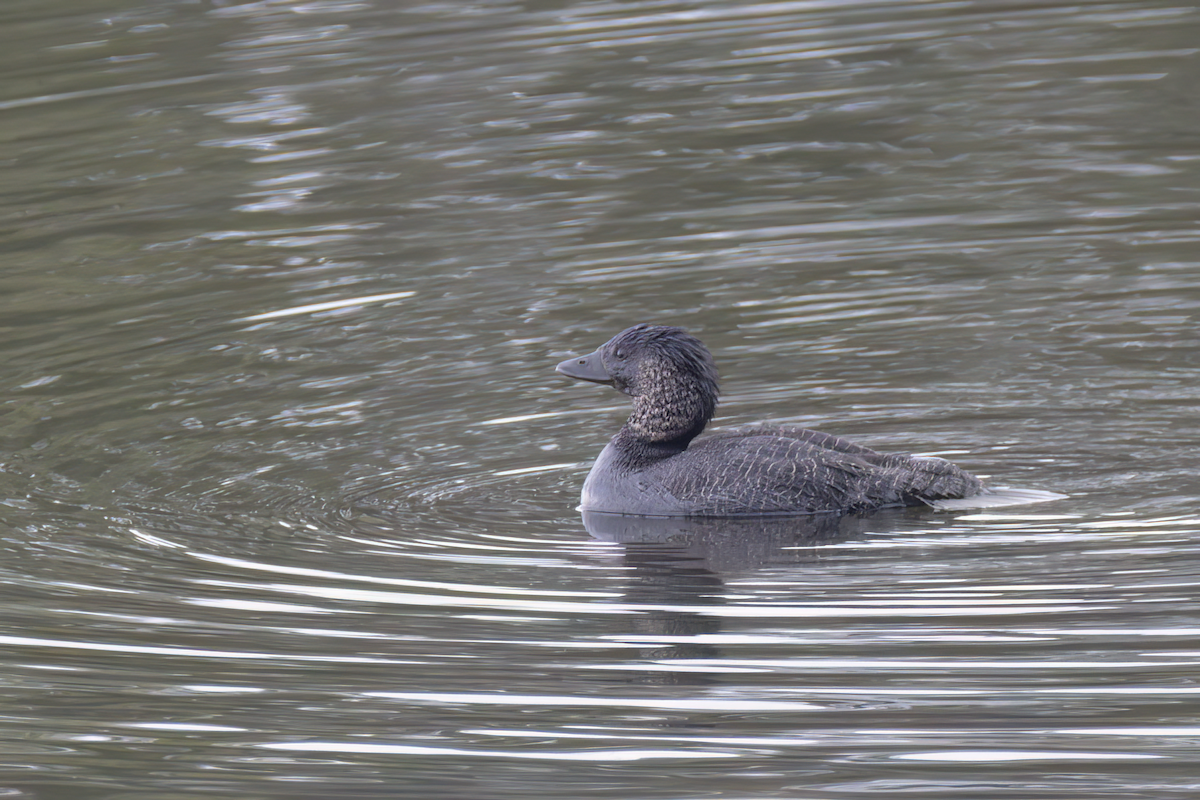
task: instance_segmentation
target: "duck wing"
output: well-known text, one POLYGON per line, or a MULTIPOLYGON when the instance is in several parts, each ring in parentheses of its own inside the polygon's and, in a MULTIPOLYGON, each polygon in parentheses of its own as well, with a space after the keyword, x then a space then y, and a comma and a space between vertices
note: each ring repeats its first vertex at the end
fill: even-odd
POLYGON ((951 463, 938 458, 917 458, 902 454, 884 454, 831 435, 799 428, 751 429, 701 440, 685 451, 647 469, 648 474, 698 515, 859 511, 891 506, 917 505, 951 497, 963 497, 980 492, 982 482, 951 463))

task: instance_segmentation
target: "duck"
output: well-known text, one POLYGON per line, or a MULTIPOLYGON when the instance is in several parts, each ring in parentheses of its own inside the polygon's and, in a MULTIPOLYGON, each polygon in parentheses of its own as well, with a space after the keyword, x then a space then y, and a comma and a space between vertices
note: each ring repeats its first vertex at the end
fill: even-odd
POLYGON ((625 329, 588 355, 559 362, 555 372, 576 380, 611 386, 633 400, 630 416, 597 457, 584 481, 580 498, 580 511, 654 517, 711 517, 866 512, 889 507, 918 506, 971 497, 985 492, 982 481, 949 461, 935 457, 881 453, 837 436, 795 426, 761 425, 699 437, 713 417, 719 399, 719 376, 711 353, 700 340, 679 327, 644 323, 625 329))

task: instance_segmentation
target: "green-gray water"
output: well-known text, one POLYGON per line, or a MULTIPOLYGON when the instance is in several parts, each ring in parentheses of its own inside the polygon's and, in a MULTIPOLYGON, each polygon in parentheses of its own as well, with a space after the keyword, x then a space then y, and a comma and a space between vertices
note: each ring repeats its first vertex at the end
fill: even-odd
POLYGON ((0 254, 0 796, 41 800, 420 798, 523 800, 1193 799, 1200 790, 1200 527, 1196 457, 1200 404, 1200 8, 1194 2, 503 2, 402 4, 371 0, 285 2, 16 0, 0 8, 0 254), (1063 501, 966 512, 894 511, 832 527, 812 520, 587 528, 574 507, 588 465, 624 417, 618 394, 556 377, 552 366, 640 320, 684 325, 712 347, 726 384, 718 427, 773 419, 815 427, 880 449, 943 455, 997 484, 1067 493, 1063 501))

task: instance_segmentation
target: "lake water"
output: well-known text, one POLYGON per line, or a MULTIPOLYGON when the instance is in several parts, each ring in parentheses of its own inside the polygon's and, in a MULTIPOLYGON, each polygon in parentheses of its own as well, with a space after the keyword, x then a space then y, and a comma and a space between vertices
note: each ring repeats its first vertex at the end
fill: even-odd
POLYGON ((387 798, 627 800, 1193 798, 1200 794, 1200 517, 1196 449, 1200 436, 1200 5, 1156 0, 1097 2, 503 2, 16 0, 0 9, 0 220, 0 355, 0 797, 72 800, 387 798), (641 320, 685 326, 711 346, 725 381, 717 428, 767 420, 812 426, 883 450, 943 455, 998 485, 1068 494, 1050 503, 953 512, 909 509, 841 520, 648 521, 581 518, 574 505, 590 462, 624 418, 619 394, 556 376, 554 364, 641 320))

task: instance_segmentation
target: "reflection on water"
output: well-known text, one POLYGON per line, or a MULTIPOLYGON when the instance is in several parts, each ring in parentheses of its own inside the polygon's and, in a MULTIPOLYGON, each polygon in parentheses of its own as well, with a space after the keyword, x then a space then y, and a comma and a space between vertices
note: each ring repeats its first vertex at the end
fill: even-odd
POLYGON ((724 573, 754 570, 773 562, 811 562, 817 545, 851 538, 861 518, 831 514, 802 517, 700 518, 650 518, 583 512, 584 527, 595 539, 621 545, 627 578, 623 601, 640 609, 621 634, 633 642, 644 642, 646 647, 638 652, 644 683, 679 685, 716 685, 719 681, 710 674, 715 664, 717 676, 726 672, 718 663, 725 656, 715 644, 722 632, 722 617, 713 607, 727 605, 724 573), (697 668, 698 658, 706 662, 697 668))
POLYGON ((626 552, 672 552, 678 560, 693 560, 715 572, 756 569, 781 559, 786 552, 846 540, 868 529, 873 521, 879 530, 890 530, 889 524, 903 517, 902 512, 885 512, 874 515, 819 514, 800 516, 766 516, 723 518, 683 518, 626 516, 585 510, 581 516, 587 532, 598 540, 626 545, 626 552))
POLYGON ((1198 381, 1196 8, 1163 2, 618 4, 516 5, 239 2, 94 5, 55 0, 0 9, 0 158, 6 166, 0 292, 5 381, 0 393, 0 625, 6 710, 0 722, 0 794, 29 798, 628 797, 1192 797, 1196 794, 1197 524, 1193 457, 1198 381), (995 485, 1058 493, 1033 505, 780 520, 650 520, 580 517, 572 510, 589 463, 626 411, 609 397, 582 398, 552 376, 569 347, 641 321, 678 324, 703 336, 726 374, 718 427, 773 420, 822 429, 882 449, 948 457, 995 485))

